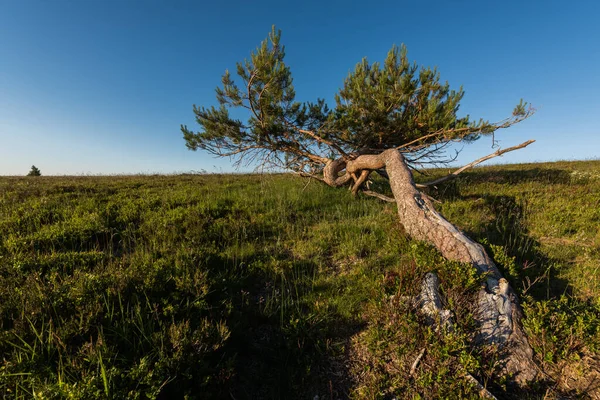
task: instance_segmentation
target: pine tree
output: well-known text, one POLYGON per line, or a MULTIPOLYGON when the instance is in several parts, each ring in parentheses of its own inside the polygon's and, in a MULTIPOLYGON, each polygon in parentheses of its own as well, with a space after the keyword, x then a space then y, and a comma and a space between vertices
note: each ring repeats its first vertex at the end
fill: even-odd
POLYGON ((34 165, 32 165, 31 169, 27 175, 28 176, 41 176, 41 171, 34 165))
POLYGON ((409 62, 405 46, 391 48, 383 64, 369 62, 364 58, 345 80, 342 88, 335 96, 335 107, 331 110, 323 99, 318 99, 314 102, 302 103, 296 101, 291 71, 284 61, 285 50, 280 41, 281 33, 273 28, 268 38, 251 54, 250 58, 237 64, 237 72, 242 84, 237 84, 227 70, 222 78, 222 86, 216 89, 219 107, 193 107, 197 122, 203 128, 196 133, 185 126, 181 127, 188 149, 202 149, 218 156, 234 156, 240 162, 244 160, 270 166, 281 167, 305 175, 327 175, 326 166, 333 163, 342 172, 346 162, 355 160, 364 155, 379 154, 388 149, 400 149, 409 167, 415 168, 432 163, 445 163, 454 159, 446 150, 449 144, 458 141, 470 142, 484 135, 490 135, 500 128, 506 128, 529 117, 534 111, 521 100, 510 117, 497 123, 480 120, 474 121, 468 116, 458 117, 459 104, 464 95, 464 89, 452 90, 447 82, 442 83, 437 68, 421 67, 409 62), (248 117, 246 122, 230 117, 230 109, 246 111, 248 117))
MULTIPOLYGON (((429 197, 419 191, 421 187, 440 183, 485 160, 528 145, 532 140, 481 158, 443 178, 415 186, 411 172, 429 164, 447 163, 455 159, 447 150, 452 142, 470 142, 520 122, 532 115, 535 111, 521 100, 505 120, 495 123, 457 115, 464 93, 463 89, 452 90, 447 82, 441 82, 437 68, 422 67, 408 61, 406 47, 392 47, 382 64, 363 59, 347 77, 340 91, 335 96, 335 105, 331 110, 323 99, 305 103, 296 101, 291 71, 284 61, 285 50, 280 41, 281 33, 273 28, 268 38, 245 60, 237 64, 238 85, 227 70, 222 78, 222 85, 216 89, 217 107, 192 107, 201 130, 194 132, 185 126, 181 127, 187 147, 192 150, 202 149, 217 156, 236 157, 237 161, 282 168, 306 177, 313 178, 333 187, 350 186, 353 194, 361 192, 398 205, 398 215, 407 233, 415 239, 426 241, 434 246, 448 259, 472 264, 477 271, 486 276, 486 285, 481 290, 475 316, 479 329, 477 343, 499 345, 498 362, 517 383, 528 382, 536 376, 532 352, 520 324, 521 313, 517 297, 481 245, 473 241, 436 211, 429 197), (368 190, 364 186, 374 171, 388 180, 393 198, 368 190), (233 118, 230 114, 231 109, 246 111, 246 121, 233 118)), ((433 320, 438 320, 443 310, 423 306, 433 320)), ((436 293, 435 279, 428 279, 424 284, 426 293, 436 293)))

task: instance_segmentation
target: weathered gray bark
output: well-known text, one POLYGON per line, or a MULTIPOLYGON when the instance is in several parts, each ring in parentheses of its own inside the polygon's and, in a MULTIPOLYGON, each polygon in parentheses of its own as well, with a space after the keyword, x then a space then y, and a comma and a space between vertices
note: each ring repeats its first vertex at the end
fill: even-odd
POLYGON ((430 243, 440 251, 447 259, 471 264, 482 274, 486 275, 486 283, 479 292, 475 318, 479 328, 475 341, 479 344, 496 345, 500 353, 500 366, 505 373, 512 374, 516 383, 523 384, 535 378, 537 374, 537 368, 533 360, 533 354, 520 323, 522 313, 516 295, 481 245, 472 240, 437 212, 428 198, 422 195, 416 187, 412 175, 401 153, 395 149, 389 149, 380 154, 359 156, 355 160, 328 165, 325 169, 324 181, 333 186, 339 186, 348 182, 352 176, 357 180, 356 172, 371 171, 385 168, 398 209, 399 217, 407 232, 412 238, 430 243), (345 167, 346 173, 342 178, 336 175, 345 167))
MULTIPOLYGON (((436 274, 430 272, 426 274, 423 280, 420 294, 415 298, 414 303, 417 308, 424 314, 427 319, 427 324, 434 326, 437 329, 441 328, 450 332, 453 328, 453 322, 451 318, 451 311, 443 309, 441 296, 439 290, 440 282, 436 274)), ((462 368, 459 368, 463 377, 473 383, 479 392, 480 397, 486 399, 496 400, 496 397, 492 394, 474 377, 467 371, 462 368)), ((412 376, 416 369, 418 363, 425 353, 426 348, 423 348, 411 367, 410 374, 412 376)))
POLYGON ((501 354, 502 368, 513 375, 516 382, 522 384, 533 379, 537 374, 537 368, 533 360, 533 353, 520 324, 522 314, 516 295, 481 245, 472 240, 438 213, 429 200, 416 189, 411 172, 404 161, 402 154, 395 150, 389 150, 381 154, 385 162, 385 167, 390 179, 390 185, 398 206, 398 214, 408 234, 413 238, 431 243, 448 259, 472 264, 480 273, 486 276, 486 284, 479 292, 477 309, 475 317, 480 329, 476 339, 477 343, 498 345, 501 354))
POLYGON ((452 330, 452 314, 450 310, 443 309, 441 297, 439 293, 439 279, 436 274, 431 273, 427 273, 422 281, 421 291, 414 301, 414 306, 424 314, 427 320, 427 324, 436 327, 436 329, 441 328, 448 330, 452 330))

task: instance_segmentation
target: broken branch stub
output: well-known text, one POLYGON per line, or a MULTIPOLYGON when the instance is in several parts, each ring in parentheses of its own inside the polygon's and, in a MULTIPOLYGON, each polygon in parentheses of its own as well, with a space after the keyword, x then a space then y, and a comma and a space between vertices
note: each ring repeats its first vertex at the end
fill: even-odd
POLYGON ((441 297, 439 293, 439 289, 440 281, 436 274, 429 272, 424 277, 419 295, 415 298, 414 305, 416 309, 420 311, 425 318, 428 325, 434 326, 436 330, 441 329, 448 331, 452 330, 452 326, 453 324, 451 319, 452 315, 451 311, 443 309, 441 297))

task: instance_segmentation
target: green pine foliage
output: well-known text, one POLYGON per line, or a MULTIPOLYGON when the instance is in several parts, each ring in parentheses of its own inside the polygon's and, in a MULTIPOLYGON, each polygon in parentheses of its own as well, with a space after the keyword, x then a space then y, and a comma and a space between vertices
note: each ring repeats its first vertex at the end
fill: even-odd
MULTIPOLYGON (((369 64, 366 58, 362 60, 344 81, 344 86, 336 96, 335 125, 340 133, 340 139, 350 144, 356 149, 365 148, 377 149, 398 147, 433 132, 441 130, 455 130, 472 126, 468 117, 458 118, 457 114, 460 101, 464 95, 462 87, 457 91, 451 90, 448 83, 441 83, 439 74, 435 68, 419 67, 408 60, 406 47, 403 45, 399 48, 395 46, 390 50, 383 64, 375 63, 369 64)), ((452 137, 459 137, 459 133, 454 133, 452 137)))
POLYGON ((521 101, 515 108, 511 117, 496 124, 483 120, 472 121, 469 116, 458 116, 460 102, 464 95, 464 89, 452 90, 448 82, 442 82, 437 68, 421 67, 408 61, 406 46, 393 46, 382 64, 363 59, 344 81, 339 93, 335 94, 335 107, 330 108, 323 99, 303 103, 297 101, 291 71, 284 59, 285 50, 281 42, 281 32, 273 28, 269 36, 246 60, 237 64, 237 83, 228 70, 222 77, 222 86, 216 88, 217 107, 192 107, 201 130, 194 131, 185 126, 181 127, 187 147, 192 150, 202 149, 219 156, 249 156, 251 161, 261 161, 297 171, 305 171, 308 163, 318 170, 329 159, 356 154, 375 154, 390 148, 399 148, 406 152, 418 151, 430 146, 442 146, 424 157, 423 161, 436 157, 450 141, 471 141, 527 118, 534 111, 521 101), (245 116, 243 120, 233 118, 229 113, 234 108, 237 115, 245 116))
POLYGON ((31 168, 31 169, 27 175, 28 176, 41 176, 41 172, 34 164, 31 168))

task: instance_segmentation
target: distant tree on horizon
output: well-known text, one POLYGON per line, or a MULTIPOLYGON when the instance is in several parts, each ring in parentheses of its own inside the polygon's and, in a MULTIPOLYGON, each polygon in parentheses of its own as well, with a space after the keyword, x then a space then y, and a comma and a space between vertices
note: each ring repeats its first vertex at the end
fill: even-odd
POLYGON ((28 176, 40 176, 42 175, 40 169, 39 169, 34 165, 32 165, 31 169, 27 175, 28 176))

